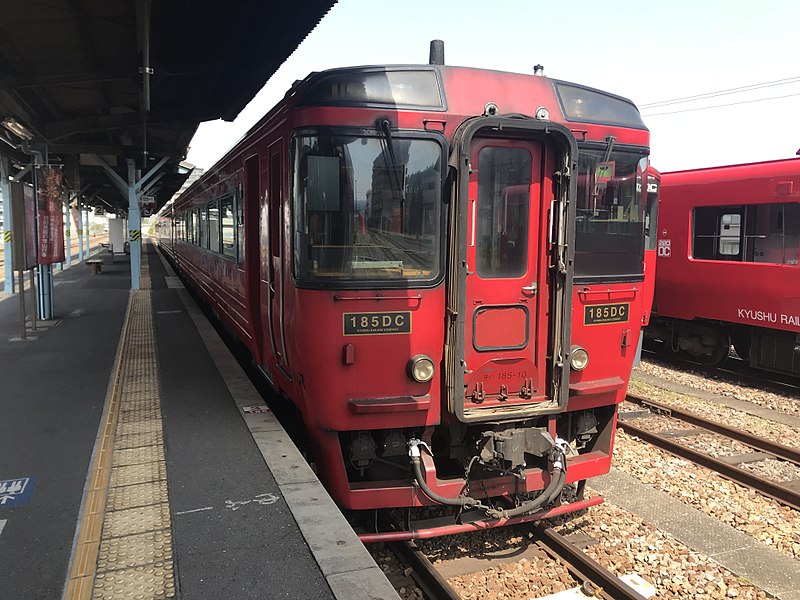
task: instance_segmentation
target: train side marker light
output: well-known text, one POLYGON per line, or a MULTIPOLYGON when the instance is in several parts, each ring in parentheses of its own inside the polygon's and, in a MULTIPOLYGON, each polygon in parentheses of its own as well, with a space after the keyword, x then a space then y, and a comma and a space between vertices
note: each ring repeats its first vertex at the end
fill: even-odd
POLYGON ((580 371, 584 370, 588 364, 589 360, 588 352, 582 347, 578 346, 572 346, 570 353, 570 365, 573 370, 580 371))
POLYGON ((412 357, 408 364, 407 371, 410 378, 420 383, 424 383, 428 382, 433 378, 435 367, 432 359, 424 354, 420 354, 412 357))

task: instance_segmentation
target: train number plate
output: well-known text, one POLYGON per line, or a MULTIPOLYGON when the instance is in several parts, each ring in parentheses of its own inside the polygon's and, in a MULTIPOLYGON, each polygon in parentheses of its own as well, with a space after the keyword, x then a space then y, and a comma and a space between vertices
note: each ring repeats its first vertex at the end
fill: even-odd
POLYGON ((343 331, 345 336, 366 335, 411 334, 411 311, 401 312, 343 313, 343 331))
POLYGON ((590 305, 584 307, 584 325, 598 325, 612 323, 625 322, 629 321, 630 303, 616 303, 614 304, 590 305))

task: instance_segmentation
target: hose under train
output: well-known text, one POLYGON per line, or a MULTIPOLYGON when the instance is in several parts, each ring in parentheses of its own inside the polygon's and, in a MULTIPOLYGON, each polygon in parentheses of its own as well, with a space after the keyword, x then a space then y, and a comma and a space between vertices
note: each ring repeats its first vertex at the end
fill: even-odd
POLYGON ((502 518, 506 519, 522 515, 536 510, 548 504, 556 499, 563 489, 567 478, 566 469, 566 456, 563 450, 555 445, 554 450, 558 452, 558 457, 553 462, 553 467, 549 484, 536 498, 509 509, 497 509, 485 505, 478 500, 469 496, 461 495, 454 497, 446 497, 437 493, 428 486, 422 471, 422 460, 417 451, 411 455, 411 463, 415 479, 422 490, 430 499, 443 505, 458 506, 464 509, 478 508, 484 511, 488 516, 498 519, 502 518))

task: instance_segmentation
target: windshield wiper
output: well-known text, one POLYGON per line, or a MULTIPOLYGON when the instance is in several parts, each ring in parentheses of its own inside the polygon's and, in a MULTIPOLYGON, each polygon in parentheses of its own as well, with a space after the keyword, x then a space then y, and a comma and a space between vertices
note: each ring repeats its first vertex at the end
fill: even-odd
POLYGON ((607 145, 602 161, 604 163, 608 162, 610 158, 616 141, 616 137, 610 135, 605 138, 607 145))
POLYGON ((378 131, 383 134, 383 138, 386 144, 386 150, 388 154, 391 164, 386 164, 390 183, 396 190, 404 201, 405 193, 402 183, 394 150, 393 140, 390 129, 390 123, 388 119, 382 119, 378 121, 378 131))
MULTIPOLYGON (((598 165, 603 165, 608 163, 612 154, 616 139, 616 137, 610 135, 605 138, 607 145, 602 159, 598 165)), ((595 182, 593 191, 592 196, 595 200, 600 194, 600 187, 599 183, 595 182)))

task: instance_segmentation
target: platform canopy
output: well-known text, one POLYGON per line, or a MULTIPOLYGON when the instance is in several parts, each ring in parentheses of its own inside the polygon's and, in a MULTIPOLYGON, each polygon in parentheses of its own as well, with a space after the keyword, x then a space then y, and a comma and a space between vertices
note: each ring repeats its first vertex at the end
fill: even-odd
POLYGON ((157 208, 166 203, 190 173, 179 165, 200 122, 215 119, 233 120, 334 4, 336 0, 304 0, 301 4, 275 0, 237 0, 228 3, 209 0, 5 0, 0 15, 0 149, 18 170, 36 160, 63 164, 68 185, 79 192, 82 203, 123 213, 128 203, 99 163, 105 162, 126 180, 126 161, 133 158, 143 174, 166 157, 155 189, 157 208))

